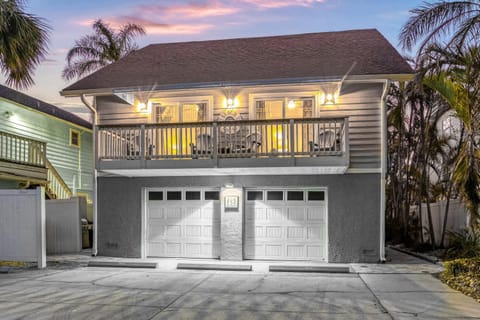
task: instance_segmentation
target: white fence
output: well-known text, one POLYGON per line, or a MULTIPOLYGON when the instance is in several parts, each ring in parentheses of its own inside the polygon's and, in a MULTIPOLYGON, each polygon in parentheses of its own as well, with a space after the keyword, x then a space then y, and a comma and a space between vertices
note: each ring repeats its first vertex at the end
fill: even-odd
MULTIPOLYGON (((447 230, 457 232, 467 227, 469 217, 467 212, 460 199, 452 199, 450 200, 447 224, 447 230)), ((432 221, 436 243, 440 244, 446 205, 446 199, 438 202, 432 203, 430 205, 432 217, 432 221)), ((422 222, 424 239, 430 239, 428 216, 428 213, 426 204, 422 202, 422 222)), ((418 206, 412 206, 410 211, 418 216, 419 210, 418 206)), ((448 235, 446 238, 445 244, 448 244, 448 235)))
POLYGON ((0 260, 14 261, 37 262, 39 268, 46 268, 46 237, 44 188, 42 187, 35 190, 0 190, 0 260))
POLYGON ((50 254, 76 253, 82 251, 82 230, 81 219, 87 217, 86 198, 71 198, 73 199, 61 200, 46 200, 46 224, 47 246, 47 253, 50 254))

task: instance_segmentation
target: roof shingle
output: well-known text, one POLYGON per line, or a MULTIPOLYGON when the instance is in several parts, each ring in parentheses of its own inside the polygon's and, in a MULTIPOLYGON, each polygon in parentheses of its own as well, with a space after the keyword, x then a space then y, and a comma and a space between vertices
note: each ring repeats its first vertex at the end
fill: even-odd
POLYGON ((358 30, 266 37, 158 44, 153 44, 132 53, 120 60, 84 78, 64 89, 64 94, 70 91, 85 91, 99 89, 158 86, 218 83, 231 83, 256 80, 341 77, 356 63, 349 75, 413 74, 412 69, 386 39, 375 29, 358 30))

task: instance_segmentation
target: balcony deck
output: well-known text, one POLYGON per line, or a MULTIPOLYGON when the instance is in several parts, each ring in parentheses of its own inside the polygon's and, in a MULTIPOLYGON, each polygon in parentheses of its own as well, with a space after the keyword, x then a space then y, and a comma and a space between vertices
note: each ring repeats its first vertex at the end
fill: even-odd
POLYGON ((241 168, 322 167, 327 171, 343 172, 347 169, 349 161, 348 138, 348 118, 310 118, 308 119, 289 119, 213 122, 166 124, 119 125, 102 125, 97 127, 97 169, 108 172, 148 170, 175 169, 241 168))
POLYGON ((0 131, 0 178, 12 180, 27 181, 44 184, 47 182, 47 171, 45 153, 46 143, 27 138, 0 131))

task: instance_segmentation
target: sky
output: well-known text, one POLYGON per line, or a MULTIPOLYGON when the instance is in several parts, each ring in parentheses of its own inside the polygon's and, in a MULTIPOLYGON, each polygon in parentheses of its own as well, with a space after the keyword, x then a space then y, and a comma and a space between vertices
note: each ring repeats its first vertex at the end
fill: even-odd
MULTIPOLYGON (((89 113, 77 98, 64 98, 58 93, 74 81, 66 82, 61 77, 61 73, 66 63, 65 58, 68 51, 80 37, 92 33, 92 22, 96 19, 102 19, 114 28, 129 22, 142 24, 148 33, 136 40, 140 48, 152 43, 161 43, 251 37, 372 28, 378 29, 402 55, 412 55, 399 46, 398 36, 402 26, 408 19, 410 10, 423 4, 422 0, 193 0, 180 0, 176 1, 164 0, 88 0, 78 1, 56 0, 25 0, 25 11, 45 19, 52 29, 50 35, 49 54, 36 70, 34 75, 35 85, 24 92, 34 97, 80 115, 86 118, 89 113)), ((4 83, 5 78, 0 76, 0 80, 4 83)))

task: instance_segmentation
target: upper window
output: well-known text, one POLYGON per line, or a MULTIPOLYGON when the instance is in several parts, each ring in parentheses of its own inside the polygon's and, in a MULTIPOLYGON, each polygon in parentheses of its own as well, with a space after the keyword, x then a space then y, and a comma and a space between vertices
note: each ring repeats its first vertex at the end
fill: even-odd
POLYGON ((153 108, 154 122, 157 123, 173 123, 196 122, 200 122, 207 121, 207 103, 202 102, 200 103, 182 103, 164 104, 156 103, 152 104, 153 108))
POLYGON ((70 145, 78 147, 80 147, 80 132, 76 130, 70 129, 70 145))
POLYGON ((304 118, 311 118, 313 115, 313 104, 314 100, 313 96, 308 98, 286 99, 275 99, 255 100, 255 119, 280 119, 287 118, 285 119, 304 118))

